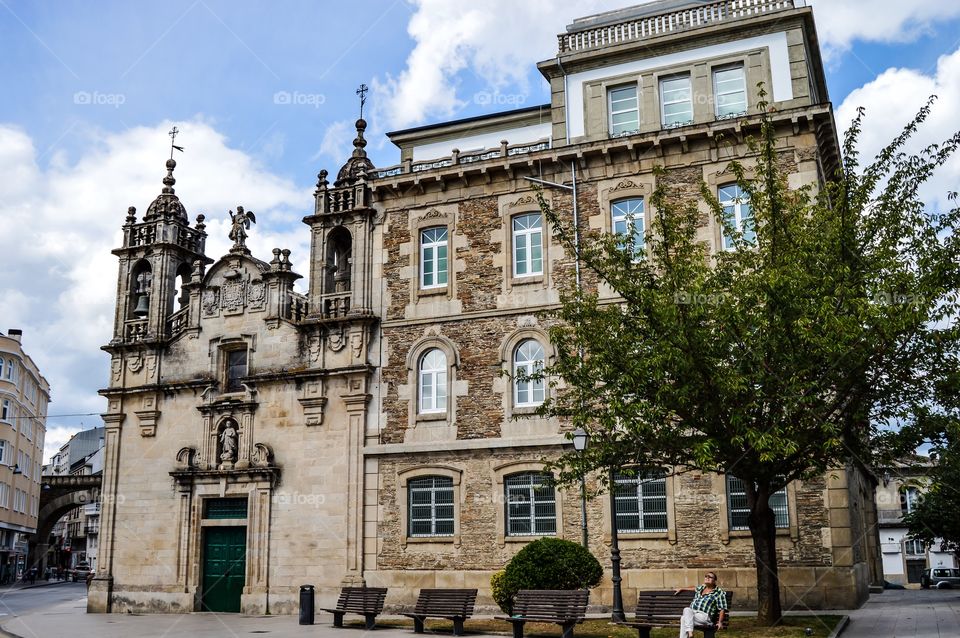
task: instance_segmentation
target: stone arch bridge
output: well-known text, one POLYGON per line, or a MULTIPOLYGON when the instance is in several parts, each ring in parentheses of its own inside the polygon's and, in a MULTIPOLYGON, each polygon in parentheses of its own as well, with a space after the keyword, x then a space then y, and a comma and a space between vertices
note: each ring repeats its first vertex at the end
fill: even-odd
POLYGON ((45 476, 41 477, 41 493, 39 504, 37 531, 29 540, 28 566, 37 567, 41 575, 44 571, 49 547, 48 542, 53 527, 62 516, 74 508, 98 502, 103 477, 99 475, 79 475, 45 476))

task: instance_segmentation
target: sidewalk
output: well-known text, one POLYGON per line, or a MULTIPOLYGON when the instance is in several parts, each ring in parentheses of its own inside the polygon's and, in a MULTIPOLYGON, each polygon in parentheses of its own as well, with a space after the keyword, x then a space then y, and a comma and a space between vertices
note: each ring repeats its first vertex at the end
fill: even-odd
MULTIPOLYGON (((109 614, 86 614, 86 597, 79 597, 75 600, 6 620, 0 626, 5 634, 25 638, 59 636, 96 636, 104 638, 149 638, 188 635, 229 636, 269 633, 272 638, 366 638, 368 632, 358 628, 334 629, 329 614, 317 613, 317 625, 300 627, 297 616, 245 616, 234 614, 197 613, 169 615, 109 614)), ((849 614, 850 621, 840 638, 946 638, 960 635, 960 590, 905 590, 874 594, 860 610, 830 613, 849 614)), ((375 631, 376 638, 412 638, 410 629, 381 628, 375 631)))

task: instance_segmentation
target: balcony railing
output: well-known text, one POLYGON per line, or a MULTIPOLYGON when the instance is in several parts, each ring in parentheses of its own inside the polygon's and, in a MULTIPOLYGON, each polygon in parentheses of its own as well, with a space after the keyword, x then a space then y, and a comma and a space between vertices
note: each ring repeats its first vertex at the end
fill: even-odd
POLYGON ((624 21, 616 24, 603 25, 575 32, 558 35, 559 53, 563 53, 593 49, 677 32, 721 22, 803 6, 803 0, 724 0, 696 7, 624 21))
POLYGON ((127 341, 140 341, 146 338, 147 334, 147 319, 141 320, 131 320, 126 322, 124 328, 124 339, 127 341))
POLYGON ((408 160, 399 165, 372 171, 373 178, 378 179, 393 177, 405 174, 417 173, 460 165, 465 165, 492 159, 498 159, 527 154, 549 149, 551 145, 549 140, 545 139, 534 142, 528 142, 512 145, 503 142, 499 148, 487 149, 467 154, 461 154, 455 149, 449 157, 432 159, 428 161, 415 162, 408 160))
POLYGON ((170 315, 168 319, 168 330, 171 337, 176 335, 183 331, 187 324, 187 314, 190 308, 186 307, 170 315))
POLYGON ((878 510, 878 522, 881 524, 890 524, 901 523, 903 518, 903 512, 899 510, 878 510))

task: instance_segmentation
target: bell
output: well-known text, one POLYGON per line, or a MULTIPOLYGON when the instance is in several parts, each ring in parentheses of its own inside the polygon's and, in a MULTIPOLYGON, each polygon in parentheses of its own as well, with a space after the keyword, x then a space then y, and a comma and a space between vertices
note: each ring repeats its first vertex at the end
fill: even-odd
POLYGON ((142 294, 138 296, 137 304, 134 310, 133 314, 137 317, 142 318, 147 316, 149 312, 148 301, 148 295, 142 294))

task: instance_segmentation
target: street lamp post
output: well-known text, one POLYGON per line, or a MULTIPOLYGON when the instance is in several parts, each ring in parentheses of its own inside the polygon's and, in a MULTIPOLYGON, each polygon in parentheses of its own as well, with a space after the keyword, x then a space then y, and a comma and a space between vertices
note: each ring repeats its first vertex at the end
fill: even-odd
MULTIPOLYGON (((585 473, 581 465, 579 474, 580 481, 581 515, 582 543, 584 548, 588 548, 588 529, 586 507, 586 494, 585 473)), ((575 449, 578 454, 582 454, 586 449, 588 443, 589 435, 582 427, 578 427, 573 433, 573 444, 575 449)))
POLYGON ((609 473, 609 482, 611 521, 611 552, 612 574, 611 578, 613 589, 613 602, 611 615, 614 622, 624 622, 626 619, 624 611, 621 584, 622 580, 620 569, 621 556, 618 541, 615 489, 615 472, 612 466, 609 473))

